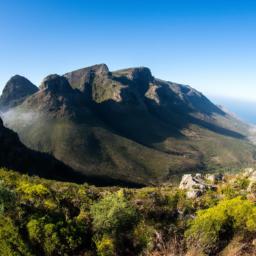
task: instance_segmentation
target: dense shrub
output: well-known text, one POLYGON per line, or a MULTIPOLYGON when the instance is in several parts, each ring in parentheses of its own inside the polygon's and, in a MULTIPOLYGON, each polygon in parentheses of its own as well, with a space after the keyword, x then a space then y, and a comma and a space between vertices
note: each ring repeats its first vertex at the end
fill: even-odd
POLYGON ((107 235, 105 235, 102 237, 97 239, 96 237, 95 242, 97 250, 97 254, 100 256, 112 256, 116 255, 115 248, 115 244, 114 240, 111 236, 107 235))
POLYGON ((248 186, 250 182, 248 178, 242 177, 240 177, 236 179, 234 183, 234 186, 238 189, 244 190, 247 189, 248 186))
POLYGON ((135 208, 131 204, 125 197, 123 191, 118 191, 117 193, 111 194, 104 197, 96 204, 92 205, 90 213, 93 219, 93 226, 95 233, 94 238, 97 249, 98 254, 103 256, 107 256, 116 255, 114 252, 118 251, 122 255, 126 245, 124 245, 123 241, 128 239, 127 236, 131 233, 134 226, 138 221, 138 214, 135 208))
POLYGON ((37 248, 41 248, 45 255, 63 255, 66 253, 70 253, 75 250, 80 246, 81 246, 88 234, 87 228, 85 224, 74 221, 66 221, 68 222, 60 221, 54 221, 47 217, 43 217, 36 219, 31 219, 27 224, 27 230, 31 241, 37 248))
POLYGON ((23 240, 18 229, 14 224, 10 218, 6 217, 0 216, 0 255, 7 256, 21 256, 25 255, 28 256, 32 255, 28 247, 23 240))
POLYGON ((208 209, 198 211, 195 219, 191 223, 190 228, 186 232, 187 241, 190 246, 196 245, 205 252, 208 253, 213 252, 221 248, 227 242, 232 238, 232 232, 238 230, 244 232, 256 232, 256 220, 255 216, 256 209, 255 205, 247 200, 244 200, 239 197, 233 199, 221 201, 218 205, 208 209))
POLYGON ((3 214, 6 210, 10 210, 10 209, 14 208, 15 204, 15 193, 6 187, 4 186, 3 182, 0 182, 0 214, 3 214))
POLYGON ((123 195, 115 194, 110 194, 102 199, 91 207, 91 215, 93 219, 93 226, 96 232, 105 233, 114 233, 119 232, 130 229, 137 223, 138 219, 138 215, 134 207, 125 199, 123 195))
POLYGON ((132 234, 133 240, 133 244, 134 250, 139 253, 139 252, 151 250, 153 248, 154 230, 151 226, 147 225, 144 221, 142 221, 135 227, 132 234))

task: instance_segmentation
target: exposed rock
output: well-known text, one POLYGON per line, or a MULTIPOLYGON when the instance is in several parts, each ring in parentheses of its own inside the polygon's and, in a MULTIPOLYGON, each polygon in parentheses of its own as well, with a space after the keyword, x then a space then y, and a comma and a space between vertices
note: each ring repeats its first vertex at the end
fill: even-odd
POLYGON ((216 188, 212 185, 206 183, 201 174, 197 173, 199 174, 191 175, 193 174, 187 174, 183 175, 182 179, 180 183, 179 188, 183 190, 186 190, 186 194, 188 198, 195 198, 200 196, 205 192, 208 190, 212 190, 216 188))
POLYGON ((54 93, 59 93, 63 94, 72 92, 72 89, 68 81, 65 77, 57 75, 58 74, 54 74, 46 77, 41 84, 40 87, 41 90, 46 90, 50 91, 54 93))
POLYGON ((135 68, 128 70, 127 69, 128 74, 128 78, 132 80, 137 82, 148 83, 152 81, 153 79, 150 69, 145 67, 138 67, 140 68, 135 68))
POLYGON ((152 84, 150 84, 149 88, 145 95, 148 98, 154 101, 158 104, 160 104, 160 100, 158 95, 157 93, 157 89, 160 88, 156 85, 152 84))
POLYGON ((0 109, 2 109, 6 110, 17 105, 21 103, 29 96, 37 92, 38 88, 27 79, 24 77, 19 75, 15 75, 8 81, 3 90, 3 92, 0 98, 0 109))
POLYGON ((243 176, 249 180, 249 184, 247 188, 248 193, 249 192, 255 192, 253 191, 252 191, 254 186, 255 186, 256 182, 256 170, 253 168, 246 168, 243 174, 243 176))
POLYGON ((219 182, 223 181, 224 177, 224 175, 220 173, 218 174, 209 174, 205 175, 205 179, 209 181, 213 184, 215 184, 219 182))
POLYGON ((243 174, 243 175, 245 178, 249 178, 249 179, 255 175, 256 174, 256 170, 253 168, 245 168, 243 174))
POLYGON ((93 102, 100 103, 111 100, 118 102, 122 100, 121 94, 121 90, 122 86, 118 81, 113 80, 108 68, 106 64, 100 64, 70 72, 64 75, 68 80, 73 89, 77 89, 83 93, 85 99, 89 102, 93 102))
POLYGON ((107 77, 109 74, 109 70, 106 64, 99 64, 97 65, 96 65, 84 68, 67 73, 64 75, 68 80, 72 88, 80 90, 81 92, 85 92, 85 91, 92 83, 95 76, 107 77))
POLYGON ((123 77, 125 77, 130 80, 144 83, 148 83, 153 81, 154 79, 149 68, 145 67, 134 67, 136 68, 131 68, 118 70, 114 72, 113 71, 114 76, 123 77))

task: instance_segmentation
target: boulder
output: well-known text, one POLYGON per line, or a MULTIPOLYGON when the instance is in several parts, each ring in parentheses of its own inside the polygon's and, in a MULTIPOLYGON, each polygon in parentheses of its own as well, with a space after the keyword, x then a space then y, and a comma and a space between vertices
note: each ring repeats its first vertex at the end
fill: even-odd
POLYGON ((200 196, 205 192, 208 190, 213 190, 217 188, 213 185, 207 184, 205 180, 201 174, 198 173, 194 175, 190 174, 184 174, 180 183, 179 188, 183 190, 186 190, 186 194, 188 198, 196 198, 200 196))
POLYGON ((252 168, 247 168, 244 173, 243 176, 249 180, 249 184, 247 190, 249 192, 254 192, 253 189, 255 187, 256 181, 256 170, 252 168))
POLYGON ((218 174, 207 174, 205 175, 205 179, 211 183, 211 184, 215 184, 219 182, 223 181, 224 177, 224 175, 220 173, 218 174))
POLYGON ((256 170, 253 168, 245 168, 243 173, 243 177, 248 178, 250 178, 252 175, 253 177, 255 172, 256 174, 256 170))

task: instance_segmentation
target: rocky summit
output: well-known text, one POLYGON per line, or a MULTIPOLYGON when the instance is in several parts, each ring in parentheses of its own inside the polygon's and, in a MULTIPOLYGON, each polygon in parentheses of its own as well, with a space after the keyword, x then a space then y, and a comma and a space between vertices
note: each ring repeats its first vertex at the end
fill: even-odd
POLYGON ((24 101, 25 98, 37 92, 38 88, 27 79, 24 77, 19 75, 15 75, 8 81, 6 85, 0 98, 0 108, 5 110, 15 106, 24 101))
POLYGON ((39 88, 34 86, 25 78, 16 80, 12 78, 7 84, 1 97, 1 109, 5 125, 18 133, 22 142, 28 147, 34 150, 50 154, 60 161, 71 167, 74 171, 85 177, 94 177, 104 180, 110 179, 138 184, 153 184, 170 181, 175 177, 193 170, 203 171, 224 168, 230 169, 255 164, 256 147, 247 139, 251 136, 249 126, 215 105, 201 93, 187 85, 183 85, 155 78, 147 67, 130 68, 111 72, 105 63, 73 71, 62 75, 49 75, 44 79, 39 88))

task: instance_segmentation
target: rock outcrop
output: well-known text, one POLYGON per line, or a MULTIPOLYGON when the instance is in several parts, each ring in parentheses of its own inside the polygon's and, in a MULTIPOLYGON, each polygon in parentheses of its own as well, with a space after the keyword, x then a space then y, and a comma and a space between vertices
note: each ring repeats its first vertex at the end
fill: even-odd
POLYGON ((106 78, 108 77, 110 73, 108 68, 106 64, 100 64, 92 66, 73 71, 65 74, 64 77, 66 77, 73 89, 77 89, 84 93, 87 89, 89 90, 88 86, 89 87, 91 87, 93 82, 96 77, 101 77, 106 78))
POLYGON ((205 175, 205 179, 210 182, 212 183, 210 184, 215 184, 224 180, 224 175, 220 173, 216 173, 218 174, 207 174, 205 175))
POLYGON ((180 183, 179 188, 183 190, 186 190, 186 194, 188 198, 196 198, 200 196, 208 190, 213 190, 217 188, 213 185, 206 183, 206 179, 200 174, 198 173, 194 175, 190 174, 187 174, 183 175, 183 176, 180 183))
POLYGON ((53 93, 55 93, 64 94, 72 92, 72 89, 68 81, 65 77, 57 75, 58 74, 54 74, 46 77, 42 82, 40 86, 40 90, 47 90, 53 93))
MULTIPOLYGON (((256 175, 256 170, 253 168, 246 168, 243 174, 243 177, 247 178, 249 180, 249 184, 247 190, 249 192, 251 192, 256 193, 256 190, 254 192, 254 189, 256 189, 256 175)), ((255 195, 256 197, 256 194, 255 195)))

